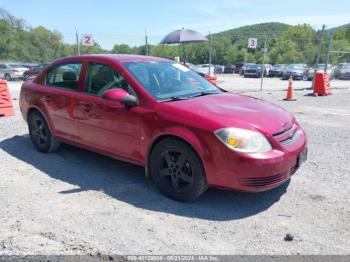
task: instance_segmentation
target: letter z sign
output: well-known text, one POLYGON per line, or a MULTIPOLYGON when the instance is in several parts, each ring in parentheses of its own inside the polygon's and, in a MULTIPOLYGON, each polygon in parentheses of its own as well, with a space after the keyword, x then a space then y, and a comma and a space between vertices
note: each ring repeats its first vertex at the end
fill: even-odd
POLYGON ((257 38, 249 38, 248 41, 248 48, 255 49, 257 48, 257 38))
POLYGON ((82 35, 82 45, 85 46, 92 46, 94 45, 93 36, 90 34, 86 34, 82 35))

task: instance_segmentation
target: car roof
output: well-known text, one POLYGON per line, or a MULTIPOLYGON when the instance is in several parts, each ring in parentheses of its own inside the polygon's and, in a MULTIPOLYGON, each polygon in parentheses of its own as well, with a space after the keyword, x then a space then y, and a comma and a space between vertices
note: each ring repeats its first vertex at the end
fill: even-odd
POLYGON ((88 54, 90 55, 71 56, 58 59, 53 63, 55 63, 63 61, 66 61, 82 59, 100 59, 107 60, 113 62, 117 62, 121 63, 126 62, 137 62, 135 61, 141 62, 170 61, 170 60, 162 58, 149 56, 136 55, 118 54, 88 54))

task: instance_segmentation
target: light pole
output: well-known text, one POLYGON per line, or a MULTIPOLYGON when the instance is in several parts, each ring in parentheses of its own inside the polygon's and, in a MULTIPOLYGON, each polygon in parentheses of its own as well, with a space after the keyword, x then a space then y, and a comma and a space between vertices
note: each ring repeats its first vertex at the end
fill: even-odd
POLYGON ((264 41, 263 56, 262 67, 261 78, 261 82, 260 91, 262 91, 263 87, 263 80, 265 68, 265 57, 267 50, 267 37, 266 32, 264 36, 264 41))

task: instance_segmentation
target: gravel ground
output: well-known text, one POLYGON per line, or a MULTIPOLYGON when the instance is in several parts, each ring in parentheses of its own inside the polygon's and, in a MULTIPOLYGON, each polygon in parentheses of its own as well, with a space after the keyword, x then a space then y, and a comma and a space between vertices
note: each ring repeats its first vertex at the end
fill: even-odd
POLYGON ((260 89, 259 79, 245 79, 235 76, 219 76, 219 84, 232 91, 239 91, 275 102, 295 115, 309 136, 309 159, 289 182, 271 191, 255 194, 241 193, 210 189, 196 202, 188 204, 178 203, 163 197, 155 188, 152 182, 146 179, 142 168, 67 145, 63 146, 58 153, 42 154, 34 150, 29 139, 26 124, 22 119, 18 109, 19 82, 10 82, 10 89, 15 102, 16 117, 0 117, 0 255, 9 254, 119 254, 339 254, 350 254, 350 149, 350 81, 335 81, 331 84, 336 88, 331 96, 323 97, 307 96, 311 82, 301 81, 295 82, 297 102, 282 101, 286 94, 287 82, 276 79, 265 79, 264 92, 246 92, 260 89), (294 240, 289 242, 283 240, 287 233, 294 235, 294 240))

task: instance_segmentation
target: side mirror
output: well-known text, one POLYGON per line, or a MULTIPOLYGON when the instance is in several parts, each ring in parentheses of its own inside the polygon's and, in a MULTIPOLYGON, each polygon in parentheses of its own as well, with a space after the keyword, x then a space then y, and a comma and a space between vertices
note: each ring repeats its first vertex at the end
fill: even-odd
POLYGON ((103 98, 110 101, 114 102, 118 102, 124 105, 130 106, 134 106, 138 105, 138 102, 136 97, 127 93, 124 89, 118 88, 114 88, 116 89, 111 89, 104 92, 103 94, 103 98))

